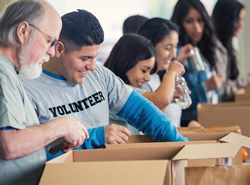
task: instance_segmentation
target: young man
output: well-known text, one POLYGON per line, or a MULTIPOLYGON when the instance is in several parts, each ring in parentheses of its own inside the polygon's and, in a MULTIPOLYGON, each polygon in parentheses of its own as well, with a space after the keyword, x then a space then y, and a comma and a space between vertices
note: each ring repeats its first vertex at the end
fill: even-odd
POLYGON ((84 142, 84 148, 97 148, 102 146, 105 142, 110 143, 122 143, 126 142, 130 133, 127 129, 121 126, 113 124, 109 125, 109 111, 124 119, 130 124, 147 135, 151 136, 158 141, 187 141, 187 139, 181 136, 166 116, 148 100, 125 85, 123 81, 102 65, 96 63, 96 59, 99 53, 100 47, 104 39, 104 34, 101 26, 96 17, 89 12, 84 10, 77 10, 79 11, 69 13, 62 16, 62 20, 63 24, 59 39, 55 47, 55 57, 52 57, 49 62, 43 65, 43 72, 39 79, 31 80, 22 80, 31 101, 41 123, 43 123, 61 116, 68 116, 80 120, 88 128, 90 138, 84 142))
POLYGON ((18 77, 17 73, 27 78, 34 78, 39 76, 42 70, 41 67, 42 63, 48 60, 48 58, 54 56, 54 46, 61 30, 62 24, 60 16, 50 5, 43 1, 21 0, 9 5, 0 18, 0 185, 31 185, 38 184, 46 159, 45 146, 55 140, 62 137, 66 142, 66 150, 70 148, 80 146, 88 135, 86 128, 78 121, 71 118, 61 118, 53 120, 41 125, 18 77))

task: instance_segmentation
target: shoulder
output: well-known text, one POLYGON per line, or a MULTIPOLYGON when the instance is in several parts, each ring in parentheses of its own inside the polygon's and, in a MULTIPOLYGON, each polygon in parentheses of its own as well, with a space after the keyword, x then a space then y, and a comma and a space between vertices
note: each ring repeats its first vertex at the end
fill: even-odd
POLYGON ((215 38, 215 41, 217 49, 221 52, 226 54, 227 52, 227 50, 226 49, 218 38, 215 38))
POLYGON ((142 95, 149 90, 138 88, 128 85, 129 86, 134 90, 138 92, 138 93, 142 95))

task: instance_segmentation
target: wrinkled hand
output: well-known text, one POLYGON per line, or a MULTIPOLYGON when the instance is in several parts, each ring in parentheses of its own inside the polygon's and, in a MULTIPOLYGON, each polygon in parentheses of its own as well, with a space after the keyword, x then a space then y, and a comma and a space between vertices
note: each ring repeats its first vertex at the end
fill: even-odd
POLYGON ((105 133, 106 143, 109 144, 122 144, 127 142, 128 141, 128 137, 131 135, 130 131, 126 128, 122 126, 114 124, 110 124, 106 126, 105 127, 105 133))
POLYGON ((205 84, 206 84, 207 91, 208 90, 215 90, 219 88, 221 88, 222 84, 222 75, 220 74, 216 74, 214 75, 209 79, 207 80, 205 84))
POLYGON ((173 63, 172 61, 168 67, 167 73, 168 72, 173 72, 175 73, 175 77, 183 75, 185 72, 184 66, 179 62, 178 61, 173 61, 173 63))
POLYGON ((63 118, 68 120, 64 120, 63 124, 60 125, 65 127, 65 129, 66 133, 64 137, 65 143, 65 149, 62 151, 67 151, 80 146, 83 144, 84 140, 89 138, 89 136, 88 132, 86 128, 82 123, 77 120, 69 118, 63 118))
POLYGON ((193 47, 191 44, 187 44, 181 47, 177 58, 175 59, 184 65, 188 57, 189 58, 194 56, 194 54, 191 54, 190 51, 191 49, 192 51, 193 47))

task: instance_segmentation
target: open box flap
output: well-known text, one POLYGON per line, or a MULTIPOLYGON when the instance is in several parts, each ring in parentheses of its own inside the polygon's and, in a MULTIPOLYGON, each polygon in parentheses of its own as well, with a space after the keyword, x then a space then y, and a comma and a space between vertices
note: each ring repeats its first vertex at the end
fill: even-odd
POLYGON ((241 144, 239 143, 219 143, 215 144, 205 144, 189 145, 185 145, 183 149, 173 158, 173 160, 192 159, 210 159, 229 158, 234 158, 241 147, 241 144))
POLYGON ((45 163, 63 163, 61 162, 66 163, 72 163, 74 161, 73 158, 73 151, 68 151, 70 152, 64 153, 64 154, 57 157, 45 163))
POLYGON ((169 164, 169 160, 145 160, 143 161, 120 161, 98 162, 70 163, 52 164, 47 164, 41 179, 39 185, 67 185, 71 184, 78 185, 88 184, 86 185, 95 184, 110 185, 125 184, 129 184, 133 185, 140 184, 146 185, 159 184, 170 184, 165 182, 168 180, 166 179, 167 167, 169 164))
POLYGON ((229 134, 224 137, 220 139, 220 141, 230 143, 241 143, 241 146, 245 147, 250 148, 250 138, 239 134, 233 133, 231 133, 229 134))

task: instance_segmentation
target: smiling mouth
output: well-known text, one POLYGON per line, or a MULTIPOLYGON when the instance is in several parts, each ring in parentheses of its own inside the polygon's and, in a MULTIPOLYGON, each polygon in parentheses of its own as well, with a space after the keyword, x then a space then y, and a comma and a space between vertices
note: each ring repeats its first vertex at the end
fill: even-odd
POLYGON ((81 77, 86 77, 87 76, 87 72, 81 71, 79 71, 81 77))
POLYGON ((137 82, 139 81, 136 82, 139 87, 143 87, 141 86, 146 82, 137 82))

